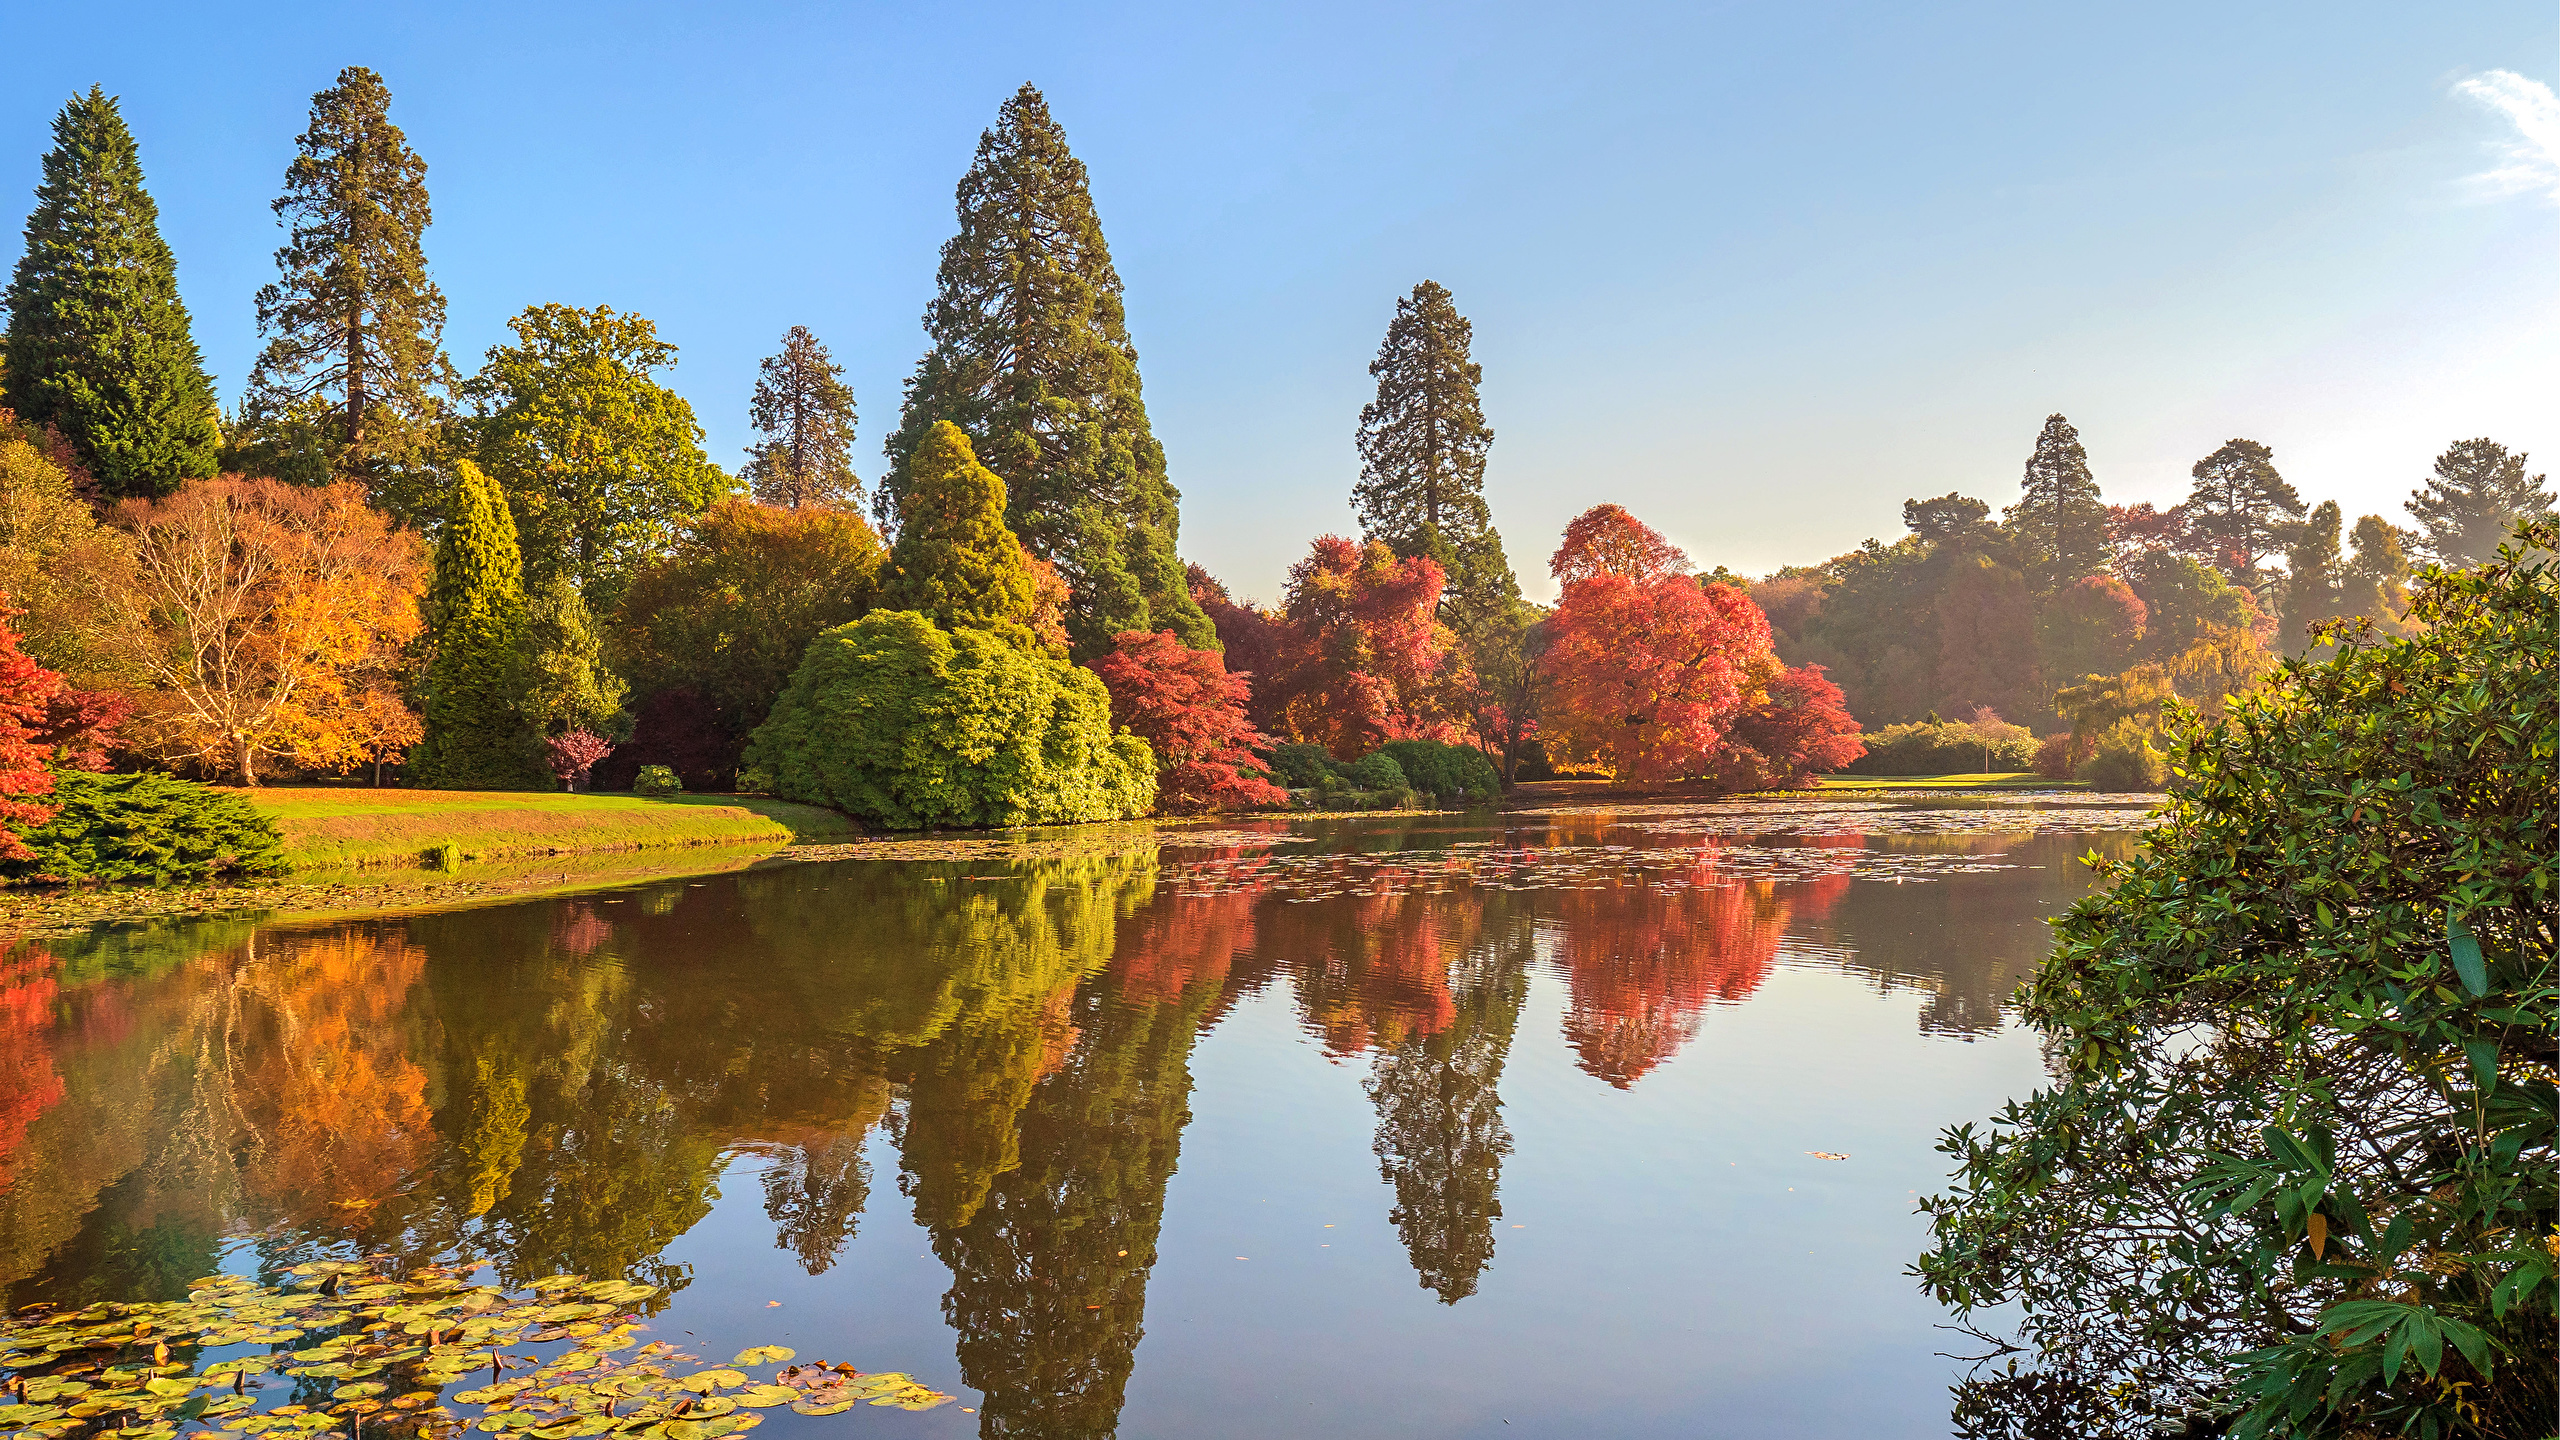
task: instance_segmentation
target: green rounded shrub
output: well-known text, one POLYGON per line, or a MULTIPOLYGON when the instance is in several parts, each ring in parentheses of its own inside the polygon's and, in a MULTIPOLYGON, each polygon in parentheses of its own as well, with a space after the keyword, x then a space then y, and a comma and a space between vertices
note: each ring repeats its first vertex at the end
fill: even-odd
POLYGON ((1501 791, 1500 777, 1487 756, 1473 746, 1422 740, 1403 740, 1383 745, 1378 753, 1394 760, 1408 784, 1432 797, 1462 797, 1469 800, 1491 802, 1501 791))
POLYGON ((1111 726, 1109 696, 1099 677, 1048 650, 999 632, 971 628, 945 629, 915 611, 877 611, 813 641, 773 712, 749 743, 745 763, 769 772, 776 796, 830 807, 893 828, 1006 826, 1103 820, 1146 814, 1153 804, 1156 764, 1146 742, 1111 726))
POLYGON ((1365 792, 1404 788, 1408 783, 1408 777, 1394 756, 1380 750, 1364 757, 1345 768, 1344 777, 1355 787, 1365 792))
POLYGON ((57 807, 53 818, 21 834, 31 858, 0 862, 0 875, 44 881, 134 881, 169 883, 231 875, 265 875, 286 870, 281 837, 274 824, 240 796, 156 772, 109 775, 73 770, 54 773, 54 791, 40 802, 57 807))
POLYGON ((660 798, 683 793, 685 786, 673 770, 663 765, 648 765, 642 767, 632 783, 632 793, 645 797, 660 798))
POLYGON ((1277 782, 1290 789, 1321 788, 1336 769, 1324 747, 1312 743, 1292 742, 1280 745, 1273 751, 1269 764, 1277 782))

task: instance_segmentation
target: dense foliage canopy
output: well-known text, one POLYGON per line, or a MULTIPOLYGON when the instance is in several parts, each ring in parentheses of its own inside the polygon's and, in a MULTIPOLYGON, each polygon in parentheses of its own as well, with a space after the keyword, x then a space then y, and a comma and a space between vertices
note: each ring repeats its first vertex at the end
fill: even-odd
POLYGON ((1168 814, 1286 805, 1286 792, 1262 777, 1262 753, 1272 749, 1273 740, 1254 729, 1246 715, 1247 681, 1227 672, 1218 651, 1186 647, 1168 631, 1122 633, 1113 651, 1092 666, 1110 692, 1113 722, 1147 742, 1157 760, 1155 809, 1168 814))
POLYGON ((2142 850, 2103 869, 2111 888, 2074 908, 2024 1000, 2061 1077, 1981 1129, 1958 1127, 1943 1147, 1959 1164, 1953 1191, 1928 1200, 1937 1238, 1917 1273, 1962 1315, 2014 1304, 2027 1362, 1980 1374, 1959 1391, 1958 1419, 1970 1435, 2137 1435, 2194 1411, 2237 1418, 2234 1435, 2547 1435, 2555 1399, 2552 1216, 2560 1198, 2554 1142, 2555 729, 2560 727, 2560 588, 2549 556, 2560 530, 2541 522, 2485 570, 2429 575, 2412 604, 2421 633, 2393 640, 2342 630, 2335 659, 2295 663, 2231 704, 2220 722, 2179 726, 2172 792, 2142 850))

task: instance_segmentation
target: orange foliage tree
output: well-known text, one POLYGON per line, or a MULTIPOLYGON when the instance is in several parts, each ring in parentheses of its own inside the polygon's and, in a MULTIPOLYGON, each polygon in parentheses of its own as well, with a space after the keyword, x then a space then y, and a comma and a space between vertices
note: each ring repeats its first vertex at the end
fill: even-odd
POLYGON ((1742 591, 1722 583, 1701 584, 1686 574, 1687 557, 1622 508, 1603 504, 1575 519, 1550 565, 1564 592, 1548 627, 1549 645, 1540 663, 1551 689, 1541 721, 1553 749, 1606 766, 1623 779, 1652 783, 1713 772, 1734 719, 1766 700, 1767 686, 1781 674, 1766 616, 1742 591))
POLYGON ((1267 703, 1273 728, 1290 739, 1323 745, 1338 759, 1354 759, 1392 741, 1406 739, 1456 740, 1461 737, 1448 712, 1449 697, 1467 677, 1451 631, 1436 618, 1444 579, 1440 565, 1425 556, 1399 560, 1385 545, 1326 535, 1291 570, 1280 635, 1267 680, 1267 703))
POLYGON ((151 688, 138 698, 134 741, 150 753, 255 785, 261 763, 277 756, 314 769, 342 769, 381 754, 388 743, 376 685, 421 627, 418 603, 428 573, 424 544, 367 505, 360 484, 306 487, 228 476, 189 485, 165 499, 126 501, 117 517, 134 538, 135 577, 117 598, 123 656, 151 688))

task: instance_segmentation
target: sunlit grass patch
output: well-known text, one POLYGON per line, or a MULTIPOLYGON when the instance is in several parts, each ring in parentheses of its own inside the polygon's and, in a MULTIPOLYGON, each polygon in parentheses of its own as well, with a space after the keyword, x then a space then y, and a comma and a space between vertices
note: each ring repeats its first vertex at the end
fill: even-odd
POLYGON ((2087 788, 2083 782, 2054 780, 2032 771, 2018 772, 1976 772, 1923 776, 1834 775, 1817 777, 1815 786, 1822 791, 1852 791, 1894 789, 2039 789, 2078 790, 2087 788))
POLYGON ((786 844, 847 838, 860 828, 834 811, 757 796, 698 795, 652 798, 624 794, 344 788, 270 788, 239 791, 284 833, 288 862, 298 870, 418 864, 424 856, 452 846, 464 861, 709 844, 786 844))

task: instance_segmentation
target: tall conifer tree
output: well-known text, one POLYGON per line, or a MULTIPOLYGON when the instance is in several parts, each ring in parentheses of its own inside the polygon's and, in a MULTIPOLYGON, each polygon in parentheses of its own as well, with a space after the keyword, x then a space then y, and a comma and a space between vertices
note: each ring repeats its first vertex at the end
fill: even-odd
POLYGON ((763 360, 750 405, 751 424, 766 439, 751 448, 746 476, 758 500, 797 509, 813 504, 860 504, 862 483, 849 462, 857 415, 854 398, 826 347, 804 326, 795 326, 785 335, 782 351, 763 360))
POLYGON ((1352 496, 1365 540, 1386 543, 1401 559, 1427 555, 1446 571, 1443 612, 1496 613, 1518 598, 1518 588, 1483 494, 1483 476, 1493 432, 1484 421, 1478 395, 1482 370, 1470 357, 1471 323, 1456 310, 1450 291, 1427 279, 1400 301, 1370 373, 1378 382, 1377 397, 1361 411, 1357 443, 1363 466, 1352 496))
POLYGON ((2493 557, 2518 519, 2550 513, 2555 502, 2545 475, 2525 473, 2528 456, 2484 437, 2456 442, 2437 458, 2425 486, 2413 492, 2406 508, 2418 524, 2418 550, 2446 566, 2463 567, 2478 565, 2493 557))
POLYGON ((884 527, 897 516, 913 458, 938 420, 958 425, 1008 489, 1007 523, 1036 556, 1057 566, 1072 590, 1067 625, 1079 655, 1099 654, 1124 630, 1172 630, 1187 646, 1217 648, 1214 628, 1189 595, 1186 570, 1177 554, 1178 498, 1144 408, 1135 349, 1126 329, 1122 289, 1090 196, 1087 175, 1037 89, 1027 84, 1004 104, 957 189, 959 233, 943 247, 936 295, 924 318, 932 346, 908 384, 901 424, 886 446, 893 465, 873 500, 884 527))
POLYGON ((113 98, 95 88, 69 101, 54 121, 55 147, 43 158, 37 201, 6 298, 10 319, 0 356, 5 358, 6 401, 23 419, 53 425, 72 444, 82 463, 113 496, 167 495, 185 481, 215 474, 220 441, 217 402, 176 287, 174 257, 158 230, 156 205, 145 189, 137 146, 113 98))
POLYGON ((2245 438, 2234 438, 2192 467, 2193 490, 2179 512, 2211 561, 2234 583, 2256 588, 2268 581, 2259 562, 2282 549, 2307 509, 2291 484, 2275 469, 2269 447, 2245 438))
POLYGON ((516 531, 503 491, 471 461, 457 461, 427 600, 427 620, 433 655, 423 678, 425 737, 411 764, 423 784, 449 788, 523 788, 540 782, 525 709, 519 648, 525 617, 523 566, 516 531))
POLYGON ((287 478, 363 482, 376 503, 406 517, 427 514, 443 486, 427 465, 455 373, 441 346, 446 300, 427 274, 421 235, 431 222, 425 165, 387 115, 391 93, 378 73, 351 66, 313 100, 310 119, 273 210, 289 228, 289 243, 275 254, 282 276, 257 294, 259 329, 269 339, 252 372, 243 415, 252 436, 242 458, 287 478))
POLYGON ((2033 589, 2045 596, 2103 568, 2109 558, 2106 511, 2077 432, 2061 413, 2048 416, 2025 468, 2020 500, 2004 512, 2004 518, 2022 546, 2022 556, 2033 589))
POLYGON ((2287 572, 2280 618, 2280 646, 2286 653, 2299 654, 2307 648, 2311 626, 2341 614, 2345 605, 2344 572, 2342 561, 2342 512, 2336 501, 2325 501, 2313 508, 2308 519, 2295 529, 2287 547, 2287 572))

